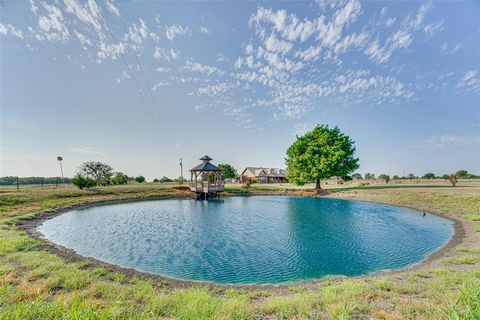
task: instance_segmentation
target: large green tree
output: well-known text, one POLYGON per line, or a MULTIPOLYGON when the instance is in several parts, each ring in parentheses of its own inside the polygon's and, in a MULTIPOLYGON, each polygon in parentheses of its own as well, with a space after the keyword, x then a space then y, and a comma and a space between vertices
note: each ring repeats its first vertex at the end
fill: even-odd
POLYGON ((223 170, 223 173, 224 177, 228 179, 232 179, 236 178, 237 174, 237 170, 231 165, 227 164, 219 164, 218 167, 223 170))
POLYGON ((110 184, 114 172, 113 168, 109 165, 105 163, 93 161, 89 161, 81 164, 81 165, 78 169, 78 175, 89 177, 93 179, 98 183, 105 184, 110 184))
POLYGON ((315 181, 317 193, 321 189, 320 184, 320 179, 327 179, 335 176, 344 177, 359 168, 358 163, 359 159, 355 157, 355 149, 354 142, 337 127, 331 128, 327 125, 318 125, 312 131, 301 136, 288 148, 287 153, 286 162, 288 169, 288 180, 297 185, 302 185, 309 181, 315 181))

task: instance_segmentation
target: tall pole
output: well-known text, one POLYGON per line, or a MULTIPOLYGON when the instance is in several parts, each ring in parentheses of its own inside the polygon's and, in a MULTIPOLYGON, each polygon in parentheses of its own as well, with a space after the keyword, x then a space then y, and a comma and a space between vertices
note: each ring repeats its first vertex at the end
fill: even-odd
POLYGON ((183 165, 182 158, 180 158, 180 163, 181 173, 180 184, 183 184, 183 165))
POLYGON ((57 159, 59 161, 60 165, 62 179, 62 183, 64 187, 65 185, 63 171, 62 162, 63 158, 62 156, 58 156, 57 159))

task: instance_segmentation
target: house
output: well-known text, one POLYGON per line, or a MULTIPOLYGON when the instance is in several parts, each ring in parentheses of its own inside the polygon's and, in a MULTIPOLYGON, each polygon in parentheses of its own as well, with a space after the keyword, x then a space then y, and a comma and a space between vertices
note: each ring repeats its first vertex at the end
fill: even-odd
POLYGON ((240 176, 240 182, 244 183, 247 182, 270 183, 288 183, 287 176, 287 171, 284 169, 275 168, 253 167, 248 167, 243 170, 240 176))

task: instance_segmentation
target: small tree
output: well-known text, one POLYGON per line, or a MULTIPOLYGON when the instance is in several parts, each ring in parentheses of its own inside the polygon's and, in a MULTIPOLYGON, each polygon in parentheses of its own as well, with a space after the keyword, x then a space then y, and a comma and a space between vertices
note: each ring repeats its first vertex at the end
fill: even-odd
POLYGON ((429 173, 424 174, 422 178, 423 179, 435 179, 436 177, 434 173, 429 172, 429 173))
POLYGON ((160 179, 160 183, 173 182, 173 180, 168 177, 165 176, 160 179))
POLYGON ((160 181, 160 180, 156 178, 152 181, 155 183, 159 183, 160 181))
POLYGON ((450 183, 452 184, 452 187, 455 187, 458 181, 456 175, 454 174, 450 174, 449 176, 448 174, 447 180, 451 182, 450 183))
POLYGON ((102 183, 106 183, 105 181, 110 182, 113 175, 113 169, 110 165, 100 162, 93 161, 89 161, 81 164, 78 170, 78 173, 83 176, 89 177, 96 180, 98 184, 103 179, 102 183))
POLYGON ((124 174, 121 172, 116 172, 113 177, 112 180, 113 184, 118 185, 127 184, 128 182, 128 177, 124 174))
POLYGON ((394 175, 392 178, 392 180, 398 180, 401 178, 397 175, 394 175))
POLYGON ((407 179, 412 180, 416 179, 416 176, 412 173, 411 173, 407 175, 407 179))
POLYGON ((315 181, 317 193, 321 189, 320 184, 320 179, 327 179, 335 176, 344 177, 355 170, 359 168, 358 163, 359 159, 355 157, 355 151, 354 142, 346 135, 342 133, 338 127, 330 128, 326 125, 318 125, 313 130, 300 137, 288 148, 287 153, 286 162, 288 169, 288 179, 295 184, 302 185, 309 181, 315 181))
POLYGON ((78 187, 79 189, 88 188, 92 187, 96 185, 96 181, 89 177, 81 175, 81 174, 77 173, 74 177, 73 176, 72 183, 78 187))
POLYGON ((218 167, 223 170, 223 176, 228 179, 235 179, 237 176, 237 170, 232 166, 228 164, 219 164, 218 167))
POLYGON ((365 176, 365 180, 374 180, 375 178, 375 174, 371 173, 366 173, 365 176))
POLYGON ((460 170, 455 173, 457 174, 455 174, 458 179, 470 179, 471 177, 471 176, 468 172, 467 170, 460 170))
POLYGON ((136 182, 141 183, 145 182, 146 181, 144 176, 140 176, 142 175, 138 176, 135 178, 135 180, 136 182))
POLYGON ((390 176, 386 174, 380 174, 378 178, 379 179, 383 181, 387 184, 388 184, 390 180, 390 176))
POLYGON ((358 180, 362 180, 363 178, 361 174, 359 173, 354 173, 352 176, 353 179, 358 180))

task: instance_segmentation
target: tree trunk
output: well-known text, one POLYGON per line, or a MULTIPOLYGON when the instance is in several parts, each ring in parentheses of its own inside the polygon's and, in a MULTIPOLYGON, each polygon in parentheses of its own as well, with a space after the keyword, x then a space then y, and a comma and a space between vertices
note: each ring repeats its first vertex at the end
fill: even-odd
POLYGON ((320 193, 321 188, 320 183, 320 179, 316 179, 316 186, 315 188, 317 193, 320 193))

